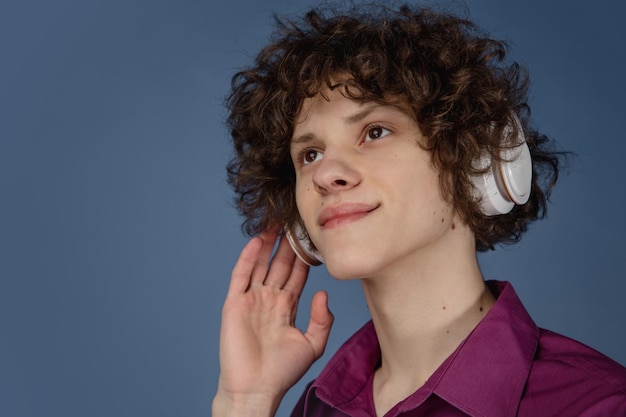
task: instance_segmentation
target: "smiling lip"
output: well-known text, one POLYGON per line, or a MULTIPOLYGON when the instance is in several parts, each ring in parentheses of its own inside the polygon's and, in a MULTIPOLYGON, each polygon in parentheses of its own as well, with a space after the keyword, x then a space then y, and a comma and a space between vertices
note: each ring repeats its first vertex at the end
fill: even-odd
POLYGON ((379 205, 375 205, 356 203, 344 203, 336 206, 325 208, 319 216, 318 223, 321 227, 326 229, 335 227, 354 221, 358 220, 366 216, 379 207, 379 205))

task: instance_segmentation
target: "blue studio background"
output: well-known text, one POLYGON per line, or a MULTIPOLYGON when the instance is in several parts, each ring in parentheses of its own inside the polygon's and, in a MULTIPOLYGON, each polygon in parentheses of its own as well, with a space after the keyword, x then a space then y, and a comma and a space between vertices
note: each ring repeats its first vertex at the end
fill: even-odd
MULTIPOLYGON (((225 165, 230 153, 223 103, 233 72, 249 63, 272 29, 272 12, 300 12, 315 1, 119 0, 3 0, 0 9, 0 415, 10 417, 77 416, 208 416, 218 377, 218 337, 221 306, 232 266, 245 242, 225 179, 225 165)), ((479 258, 486 277, 511 280, 539 325, 570 335, 626 364, 626 272, 623 168, 626 151, 623 98, 626 93, 625 3, 619 1, 467 0, 470 16, 496 37, 510 39, 513 57, 528 66, 533 82, 531 96, 534 123, 577 155, 554 193, 548 219, 535 225, 518 247, 500 249, 479 258)), ((327 288, 336 321, 326 354, 284 400, 278 415, 286 416, 304 387, 342 342, 368 318, 358 282, 336 283, 320 267, 312 271, 298 322, 304 325, 312 292, 327 288)))

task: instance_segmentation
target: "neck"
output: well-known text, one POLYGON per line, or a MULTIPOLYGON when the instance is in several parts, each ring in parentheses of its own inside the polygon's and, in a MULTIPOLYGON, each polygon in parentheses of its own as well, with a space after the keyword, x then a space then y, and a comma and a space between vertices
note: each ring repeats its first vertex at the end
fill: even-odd
POLYGON ((478 266, 472 242, 460 243, 460 247, 447 247, 447 251, 430 251, 394 267, 394 271, 385 271, 385 275, 363 279, 362 284, 380 344, 382 359, 381 367, 377 370, 374 381, 374 393, 377 410, 387 411, 390 407, 408 396, 423 384, 441 364, 460 344, 481 320, 496 300, 486 288, 478 266))

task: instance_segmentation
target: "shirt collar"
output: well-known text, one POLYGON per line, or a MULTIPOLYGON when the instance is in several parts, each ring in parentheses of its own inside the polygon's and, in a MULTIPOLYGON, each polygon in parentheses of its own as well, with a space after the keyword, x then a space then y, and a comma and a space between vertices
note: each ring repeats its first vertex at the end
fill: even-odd
MULTIPOLYGON (((488 281, 487 285, 498 299, 484 318, 454 353, 447 358, 421 389, 403 402, 399 411, 408 411, 420 405, 429 393, 433 393, 468 414, 474 416, 515 416, 538 344, 539 330, 521 303, 512 286, 507 282, 488 281)), ((344 344, 329 362, 312 386, 317 392, 317 396, 329 404, 341 408, 362 408, 363 404, 356 403, 360 393, 366 386, 380 359, 380 349, 373 324, 369 322, 344 344)))
POLYGON ((369 321, 347 341, 343 345, 331 359, 314 382, 312 388, 317 389, 317 396, 332 406, 344 408, 349 407, 363 408, 365 406, 354 403, 358 400, 358 394, 365 389, 373 372, 379 363, 381 356, 379 345, 373 323, 369 321))
POLYGON ((498 300, 488 313, 468 337, 440 368, 442 376, 435 381, 434 392, 443 399, 470 415, 483 416, 515 416, 532 364, 539 341, 539 330, 517 296, 512 286, 504 282, 491 281, 487 284, 498 300))

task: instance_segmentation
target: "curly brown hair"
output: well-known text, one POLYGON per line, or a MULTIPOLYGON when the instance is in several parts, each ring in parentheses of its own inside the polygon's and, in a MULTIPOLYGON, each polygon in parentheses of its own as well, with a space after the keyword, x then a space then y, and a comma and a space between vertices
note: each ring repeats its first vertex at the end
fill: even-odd
POLYGON ((258 53, 254 66, 238 72, 232 79, 232 92, 226 103, 231 113, 227 120, 237 153, 227 166, 228 180, 235 190, 237 207, 245 218, 243 229, 252 236, 268 228, 300 221, 295 201, 295 173, 290 154, 290 144, 295 120, 304 99, 312 97, 327 88, 336 88, 332 81, 339 76, 344 80, 342 93, 353 99, 387 104, 400 100, 409 103, 410 110, 427 140, 423 146, 431 152, 433 163, 440 170, 442 193, 474 232, 477 250, 493 249, 495 244, 517 242, 531 222, 545 215, 548 196, 558 177, 559 153, 552 152, 549 139, 528 127, 529 108, 526 102, 529 77, 519 64, 505 62, 507 46, 503 41, 491 39, 465 18, 424 8, 403 5, 394 10, 382 5, 359 5, 343 11, 312 9, 299 19, 291 20, 276 19, 277 28, 270 43, 258 53), (478 173, 475 162, 482 152, 488 151, 494 161, 499 159, 503 130, 510 124, 511 114, 518 115, 533 158, 533 179, 530 199, 507 214, 489 217, 481 211, 472 180, 478 173))

